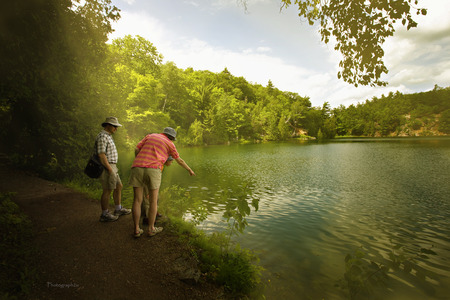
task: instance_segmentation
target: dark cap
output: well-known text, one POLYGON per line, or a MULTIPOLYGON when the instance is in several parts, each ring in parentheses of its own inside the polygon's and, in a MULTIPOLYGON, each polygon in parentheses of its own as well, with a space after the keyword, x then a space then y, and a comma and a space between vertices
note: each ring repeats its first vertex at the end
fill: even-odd
POLYGON ((175 139, 176 141, 176 132, 173 128, 169 127, 165 127, 163 133, 165 134, 172 137, 174 141, 175 139))

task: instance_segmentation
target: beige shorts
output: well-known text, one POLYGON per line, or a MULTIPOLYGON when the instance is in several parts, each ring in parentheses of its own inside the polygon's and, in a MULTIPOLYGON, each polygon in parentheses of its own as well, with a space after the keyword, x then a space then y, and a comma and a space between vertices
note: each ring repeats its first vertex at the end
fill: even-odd
POLYGON ((148 187, 152 190, 159 189, 161 184, 161 176, 162 172, 160 169, 146 168, 135 167, 131 169, 129 184, 134 187, 144 187, 144 188, 148 187))
POLYGON ((117 188, 117 186, 122 184, 120 177, 118 173, 118 169, 116 165, 117 164, 110 164, 111 167, 113 171, 111 175, 106 169, 105 169, 102 174, 99 178, 102 184, 102 188, 105 190, 113 190, 117 188))

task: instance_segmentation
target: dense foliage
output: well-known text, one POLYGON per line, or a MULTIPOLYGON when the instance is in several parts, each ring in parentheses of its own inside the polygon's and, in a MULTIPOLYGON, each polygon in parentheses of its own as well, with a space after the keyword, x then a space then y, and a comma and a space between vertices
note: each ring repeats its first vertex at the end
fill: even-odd
POLYGON ((102 66, 105 59, 107 35, 111 30, 110 21, 119 18, 118 10, 110 5, 110 0, 87 0, 83 6, 72 6, 71 0, 20 0, 16 1, 2 1, 0 5, 0 58, 0 115, 4 125, 1 135, 2 146, 7 152, 16 154, 19 161, 42 172, 57 178, 62 174, 79 172, 80 166, 78 157, 87 152, 87 140, 92 139, 91 129, 96 125, 99 114, 104 108, 105 103, 97 101, 105 84, 102 73, 106 71, 102 66))
POLYGON ((446 134, 450 134, 450 88, 441 88, 436 86, 432 91, 412 94, 391 93, 387 96, 383 96, 380 98, 374 98, 370 101, 356 105, 352 105, 346 108, 342 106, 333 110, 333 114, 336 119, 336 134, 341 135, 368 136, 429 136, 446 134))
POLYGON ((94 138, 101 129, 100 125, 107 116, 117 116, 123 126, 114 138, 120 151, 130 151, 146 133, 159 132, 167 125, 176 128, 179 134, 178 145, 196 145, 275 140, 284 140, 294 137, 332 138, 336 135, 365 135, 369 136, 441 134, 450 132, 449 88, 436 88, 430 92, 411 95, 392 94, 354 106, 331 109, 326 101, 322 107, 313 107, 308 97, 278 89, 269 81, 266 86, 248 82, 245 78, 234 76, 226 69, 219 73, 178 68, 173 62, 162 63, 163 57, 152 43, 141 37, 127 36, 107 44, 107 37, 111 30, 111 22, 119 18, 118 9, 108 0, 88 0, 81 4, 67 0, 21 0, 2 2, 0 6, 1 27, 0 34, 0 114, 4 128, 0 134, 2 151, 14 156, 15 161, 52 179, 83 176, 81 171, 92 150, 94 138))
POLYGON ((356 86, 360 85, 383 86, 388 84, 380 79, 382 74, 389 72, 383 61, 384 53, 382 46, 387 38, 394 35, 396 22, 401 22, 408 30, 419 25, 412 18, 412 14, 427 15, 427 9, 418 6, 419 0, 371 1, 353 1, 331 0, 326 1, 312 0, 281 0, 282 6, 296 5, 300 16, 308 20, 309 24, 320 23, 319 31, 323 42, 327 43, 333 38, 335 42, 335 49, 343 56, 339 66, 342 70, 338 72, 338 78, 356 86))
POLYGON ((192 198, 189 192, 178 186, 171 186, 170 189, 162 189, 158 210, 170 219, 169 224, 171 228, 177 230, 182 239, 192 247, 193 253, 199 260, 201 270, 217 283, 224 287, 228 293, 238 299, 254 294, 256 300, 256 295, 259 291, 254 289, 261 283, 261 275, 263 268, 259 266, 259 260, 256 254, 249 250, 243 249, 231 240, 231 236, 242 232, 247 223, 245 219, 250 213, 250 207, 246 200, 246 187, 238 197, 237 204, 228 205, 224 214, 228 224, 228 230, 207 235, 195 226, 204 221, 207 214, 204 205, 200 199, 196 200, 192 198), (187 222, 183 217, 186 211, 190 211, 193 218, 187 222), (187 207, 197 207, 193 210, 187 207))
POLYGON ((0 260, 1 264, 0 273, 0 299, 22 299, 31 292, 32 284, 36 278, 35 267, 33 263, 33 259, 36 251, 33 247, 32 242, 33 234, 32 229, 32 225, 28 217, 21 212, 17 204, 12 201, 14 195, 10 193, 0 193, 0 260))

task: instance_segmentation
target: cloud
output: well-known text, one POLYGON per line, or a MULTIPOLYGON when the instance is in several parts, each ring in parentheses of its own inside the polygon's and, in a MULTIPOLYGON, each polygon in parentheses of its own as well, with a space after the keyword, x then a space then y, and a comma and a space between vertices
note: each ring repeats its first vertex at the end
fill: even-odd
POLYGON ((262 53, 265 52, 270 52, 273 50, 269 47, 259 47, 255 50, 258 50, 256 51, 262 53))
POLYGON ((125 11, 121 11, 121 19, 117 23, 113 23, 113 27, 114 31, 109 37, 110 40, 117 38, 123 37, 126 35, 132 35, 134 36, 139 35, 154 43, 163 39, 167 32, 163 24, 158 20, 149 16, 144 13, 132 13, 125 11))
MULTIPOLYGON (((304 68, 289 64, 281 58, 270 55, 272 48, 263 46, 254 48, 248 48, 241 51, 233 51, 226 48, 216 47, 203 40, 179 36, 170 31, 159 21, 142 12, 136 13, 130 13, 125 11, 115 27, 116 31, 109 37, 112 39, 125 36, 127 34, 142 36, 154 44, 167 61, 172 61, 180 68, 184 69, 190 67, 196 70, 209 70, 213 72, 221 72, 226 68, 235 76, 242 76, 251 83, 266 85, 270 79, 278 89, 286 91, 296 92, 303 96, 322 95, 324 90, 322 85, 330 80, 331 74, 315 73, 304 68)), ((322 105, 316 101, 315 105, 322 105)))
POLYGON ((199 4, 197 2, 193 1, 184 1, 185 4, 191 5, 195 7, 199 7, 199 4))
POLYGON ((450 83, 449 69, 450 63, 450 22, 444 17, 445 11, 449 9, 448 4, 442 12, 442 7, 439 9, 429 10, 429 14, 425 17, 420 18, 418 27, 408 30, 404 28, 398 28, 394 36, 386 41, 385 46, 385 59, 386 65, 390 71, 389 82, 392 85, 406 84, 410 90, 414 90, 423 89, 426 85, 430 88, 435 84, 446 86, 450 83))
MULTIPOLYGON (((337 79, 336 75, 339 70, 340 53, 334 50, 333 44, 320 44, 322 60, 327 62, 327 68, 303 67, 302 60, 313 58, 307 55, 318 55, 318 53, 302 54, 301 59, 295 60, 280 53, 268 34, 260 36, 259 41, 264 40, 256 45, 249 44, 243 48, 225 43, 211 43, 196 36, 194 32, 175 30, 170 28, 179 16, 174 15, 170 22, 163 18, 159 20, 142 10, 134 12, 122 11, 122 19, 112 26, 117 30, 110 38, 122 37, 127 34, 142 36, 154 44, 167 61, 172 61, 181 69, 191 67, 197 70, 209 70, 213 72, 220 72, 226 67, 234 76, 242 76, 250 82, 265 85, 270 79, 275 86, 281 90, 294 92, 310 97, 313 106, 320 106, 327 100, 333 108, 342 104, 346 106, 396 91, 407 93, 432 89, 435 84, 447 87, 450 83, 450 23, 447 19, 450 5, 444 0, 423 1, 424 6, 431 4, 427 17, 418 16, 419 27, 407 31, 402 28, 398 29, 394 37, 388 39, 384 45, 386 66, 390 69, 385 79, 390 83, 387 87, 355 87, 337 79)), ((236 0, 225 0, 212 3, 223 5, 236 5, 236 0)), ((191 5, 209 6, 201 0, 190 1, 191 5)), ((286 29, 283 34, 279 34, 284 40, 292 38, 286 29)), ((311 44, 306 38, 300 41, 306 45, 311 44)), ((265 15, 265 23, 270 23, 267 19, 269 15, 265 15)))

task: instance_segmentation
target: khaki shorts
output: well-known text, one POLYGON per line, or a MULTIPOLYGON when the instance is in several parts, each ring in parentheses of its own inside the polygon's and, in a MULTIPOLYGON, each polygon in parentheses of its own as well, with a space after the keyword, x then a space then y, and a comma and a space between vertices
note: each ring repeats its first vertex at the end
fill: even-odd
POLYGON ((118 173, 118 169, 116 165, 117 164, 110 164, 111 167, 113 171, 111 175, 106 169, 105 169, 102 174, 99 178, 102 184, 102 188, 105 190, 113 190, 117 188, 117 186, 122 184, 121 180, 118 173))
POLYGON ((131 170, 129 184, 134 187, 143 187, 147 191, 145 188, 148 187, 152 190, 159 189, 161 184, 161 176, 162 172, 160 169, 148 168, 133 167, 131 170))

